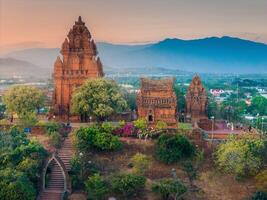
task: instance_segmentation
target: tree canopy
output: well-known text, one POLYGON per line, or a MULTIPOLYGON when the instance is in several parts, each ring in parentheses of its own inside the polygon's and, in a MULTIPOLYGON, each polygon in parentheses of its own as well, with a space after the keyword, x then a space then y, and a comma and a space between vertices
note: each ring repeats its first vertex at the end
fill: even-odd
POLYGON ((11 88, 4 94, 3 101, 6 106, 7 111, 10 115, 16 113, 20 119, 26 119, 35 114, 35 111, 40 108, 44 105, 44 100, 45 98, 43 93, 38 89, 36 87, 30 86, 18 85, 20 86, 15 86, 11 88))
POLYGON ((216 152, 215 153, 216 163, 219 168, 228 173, 232 173, 236 175, 236 177, 242 177, 251 175, 255 175, 261 168, 266 158, 266 153, 265 155, 266 147, 266 140, 260 138, 256 136, 250 135, 245 135, 241 136, 232 136, 224 143, 220 144, 216 152))
POLYGON ((107 117, 114 113, 120 112, 124 110, 127 106, 127 104, 121 93, 119 88, 115 82, 113 81, 101 78, 102 79, 90 79, 85 82, 82 86, 76 89, 73 95, 72 100, 72 113, 82 115, 93 116, 102 121, 107 117))
POLYGON ((267 99, 264 97, 260 96, 256 96, 252 98, 251 104, 249 108, 249 112, 250 112, 255 115, 259 114, 259 115, 263 116, 261 115, 267 115, 267 99))
POLYGON ((0 199, 7 200, 15 200, 19 199, 24 200, 34 200, 36 197, 36 193, 38 184, 38 180, 41 174, 43 160, 46 158, 47 154, 46 150, 38 143, 34 141, 30 141, 25 134, 21 132, 16 128, 13 127, 10 131, 6 132, 0 132, 0 199))

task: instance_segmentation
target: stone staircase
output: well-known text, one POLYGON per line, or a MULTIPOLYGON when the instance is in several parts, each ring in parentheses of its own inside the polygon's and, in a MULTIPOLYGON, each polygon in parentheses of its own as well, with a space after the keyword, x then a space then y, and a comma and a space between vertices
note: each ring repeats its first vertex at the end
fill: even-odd
POLYGON ((70 161, 74 154, 74 151, 72 141, 70 136, 66 138, 61 148, 58 152, 58 155, 63 162, 68 172, 71 168, 70 161))
MULTIPOLYGON (((50 164, 52 167, 51 173, 51 177, 47 184, 47 186, 44 191, 41 192, 38 198, 38 200, 61 200, 64 190, 64 178, 63 173, 60 167, 56 162, 54 159, 50 164)), ((64 141, 61 148, 58 151, 57 156, 61 159, 64 164, 67 171, 70 171, 71 167, 70 162, 71 158, 73 157, 74 151, 71 139, 69 135, 64 141)))

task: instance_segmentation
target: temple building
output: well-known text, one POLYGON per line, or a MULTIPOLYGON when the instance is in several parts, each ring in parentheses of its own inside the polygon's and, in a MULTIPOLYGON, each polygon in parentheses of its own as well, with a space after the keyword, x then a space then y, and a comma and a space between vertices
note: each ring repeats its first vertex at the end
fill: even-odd
POLYGON ((186 116, 187 120, 192 122, 193 123, 197 123, 201 121, 203 119, 207 119, 207 115, 206 113, 208 101, 208 97, 204 87, 201 82, 200 77, 196 75, 197 76, 194 76, 192 81, 189 87, 186 95, 186 116))
POLYGON ((54 67, 54 71, 53 75, 55 86, 54 90, 53 103, 53 109, 54 115, 61 119, 66 121, 83 120, 78 116, 71 116, 70 113, 71 100, 72 94, 75 88, 83 84, 87 79, 92 78, 103 77, 104 75, 101 62, 97 51, 96 45, 88 29, 85 25, 80 16, 68 33, 67 37, 63 43, 61 49, 62 59, 58 56, 55 62, 54 67))
POLYGON ((177 101, 176 96, 173 89, 174 79, 153 80, 145 78, 141 78, 141 88, 137 95, 137 109, 138 117, 147 119, 150 127, 155 126, 158 121, 162 121, 166 122, 169 128, 177 128, 176 110, 177 106, 177 101))

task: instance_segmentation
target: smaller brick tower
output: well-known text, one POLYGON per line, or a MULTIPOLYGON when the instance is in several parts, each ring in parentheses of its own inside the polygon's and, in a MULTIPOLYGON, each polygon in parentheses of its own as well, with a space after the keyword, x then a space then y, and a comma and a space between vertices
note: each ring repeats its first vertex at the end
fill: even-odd
POLYGON ((174 79, 153 80, 145 78, 141 78, 141 87, 140 91, 137 95, 137 100, 138 118, 144 118, 148 121, 150 126, 155 126, 158 121, 162 121, 166 122, 169 128, 177 128, 176 111, 177 103, 176 96, 173 90, 173 85, 174 79))
POLYGON ((194 76, 192 81, 188 89, 186 96, 186 118, 190 120, 193 123, 198 122, 203 119, 207 119, 206 111, 207 109, 208 97, 204 87, 201 82, 200 77, 196 75, 197 76, 194 76))

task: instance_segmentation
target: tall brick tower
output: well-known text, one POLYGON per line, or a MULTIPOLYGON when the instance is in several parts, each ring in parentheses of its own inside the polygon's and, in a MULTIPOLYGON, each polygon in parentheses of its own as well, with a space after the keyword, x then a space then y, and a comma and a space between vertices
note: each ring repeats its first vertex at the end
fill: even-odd
POLYGON ((54 90, 53 105, 53 110, 54 114, 60 119, 64 121, 68 121, 69 120, 73 121, 80 120, 80 117, 76 116, 71 116, 70 113, 71 100, 72 94, 75 88, 78 87, 84 83, 86 79, 92 78, 103 77, 104 75, 100 59, 97 55, 97 49, 94 40, 93 40, 89 31, 85 25, 80 16, 78 19, 70 30, 65 40, 62 45, 61 52, 63 60, 58 56, 55 62, 54 67, 54 71, 53 75, 55 86, 54 90))

